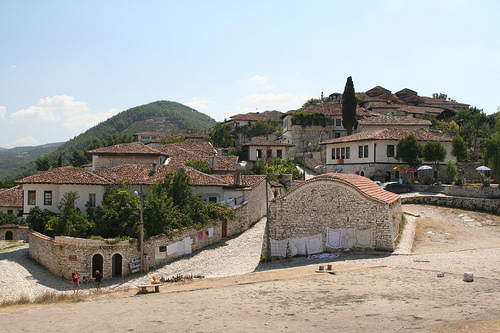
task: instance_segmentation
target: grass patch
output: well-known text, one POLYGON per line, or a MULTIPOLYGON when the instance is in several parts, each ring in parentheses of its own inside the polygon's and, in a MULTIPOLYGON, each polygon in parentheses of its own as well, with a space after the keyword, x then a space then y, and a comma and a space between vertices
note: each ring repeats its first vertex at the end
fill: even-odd
POLYGON ((5 300, 0 303, 0 307, 4 307, 20 305, 31 304, 48 304, 60 302, 79 302, 84 300, 84 297, 78 295, 76 296, 72 294, 58 293, 52 291, 48 291, 32 300, 31 300, 29 296, 23 293, 18 299, 14 300, 5 300))

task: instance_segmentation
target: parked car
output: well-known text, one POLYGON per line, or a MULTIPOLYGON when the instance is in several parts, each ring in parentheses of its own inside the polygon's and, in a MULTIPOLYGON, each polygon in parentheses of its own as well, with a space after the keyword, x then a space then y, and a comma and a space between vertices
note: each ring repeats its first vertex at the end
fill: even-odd
POLYGON ((407 193, 411 191, 412 189, 410 185, 404 184, 400 184, 397 182, 386 182, 388 183, 384 183, 380 184, 381 188, 383 188, 385 190, 395 193, 407 193))

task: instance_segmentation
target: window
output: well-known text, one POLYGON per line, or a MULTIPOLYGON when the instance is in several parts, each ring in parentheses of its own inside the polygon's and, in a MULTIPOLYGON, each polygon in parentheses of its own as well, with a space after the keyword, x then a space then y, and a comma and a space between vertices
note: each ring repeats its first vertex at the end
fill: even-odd
POLYGON ((96 194, 94 193, 90 193, 89 196, 89 201, 88 199, 89 204, 89 208, 95 208, 96 206, 96 194))
POLYGON ((281 149, 278 149, 276 153, 277 158, 282 158, 283 154, 281 149))
POLYGON ((363 158, 363 146, 358 146, 358 158, 363 158))
POLYGON ((394 157, 395 155, 395 145, 387 145, 387 157, 394 157))
POLYGON ((31 190, 29 191, 28 192, 28 205, 36 205, 36 191, 31 190))
POLYGON ((13 215, 13 210, 7 210, 7 214, 13 215))
POLYGON ((341 149, 341 159, 345 159, 345 149, 343 146, 341 149))
POLYGON ((340 155, 340 148, 336 148, 336 159, 340 159, 341 158, 340 155))
POLYGON ((336 126, 340 127, 342 123, 342 120, 340 119, 336 119, 336 126))
POLYGON ((346 154, 345 158, 348 159, 350 159, 350 147, 346 147, 346 154))
POLYGON ((217 198, 215 197, 209 197, 209 202, 216 203, 217 203, 217 198))
POLYGON ((334 133, 334 138, 340 138, 341 137, 341 133, 337 132, 334 133))
POLYGON ((364 148, 364 158, 368 158, 369 157, 368 152, 368 145, 365 145, 364 148))
POLYGON ((332 148, 331 151, 331 158, 332 160, 336 159, 335 152, 335 148, 332 148))
POLYGON ((44 205, 48 206, 52 205, 52 191, 44 191, 44 205))
POLYGON ((257 152, 257 158, 261 159, 263 155, 262 154, 262 149, 258 149, 256 150, 257 152))

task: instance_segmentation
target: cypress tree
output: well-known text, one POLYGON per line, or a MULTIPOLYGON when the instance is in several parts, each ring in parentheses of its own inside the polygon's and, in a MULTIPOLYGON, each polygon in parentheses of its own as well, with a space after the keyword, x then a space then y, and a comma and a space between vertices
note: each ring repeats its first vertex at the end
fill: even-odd
POLYGON ((347 80, 342 98, 342 115, 343 125, 347 131, 347 135, 351 135, 353 130, 353 129, 357 128, 357 120, 356 109, 357 105, 354 87, 353 84, 352 77, 348 77, 347 80))

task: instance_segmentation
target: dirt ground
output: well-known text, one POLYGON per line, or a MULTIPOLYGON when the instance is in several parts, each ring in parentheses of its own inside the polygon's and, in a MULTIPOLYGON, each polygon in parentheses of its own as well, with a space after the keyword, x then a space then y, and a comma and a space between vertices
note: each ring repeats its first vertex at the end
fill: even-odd
POLYGON ((237 276, 198 279, 162 285, 160 293, 137 294, 137 288, 77 298, 72 301, 45 305, 33 304, 0 308, 0 321, 3 332, 75 331, 122 332, 321 332, 326 331, 349 332, 413 332, 500 332, 500 217, 486 214, 455 209, 418 205, 403 205, 405 211, 417 214, 415 240, 411 255, 398 255, 382 252, 351 253, 329 261, 308 260, 297 258, 259 265, 254 273, 237 276), (320 265, 332 264, 334 274, 316 272, 320 265), (473 272, 474 282, 463 282, 464 272, 473 272))

